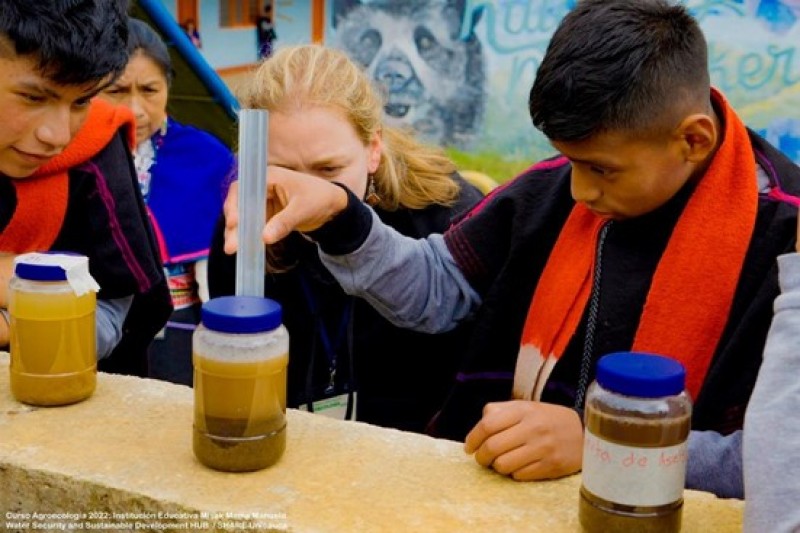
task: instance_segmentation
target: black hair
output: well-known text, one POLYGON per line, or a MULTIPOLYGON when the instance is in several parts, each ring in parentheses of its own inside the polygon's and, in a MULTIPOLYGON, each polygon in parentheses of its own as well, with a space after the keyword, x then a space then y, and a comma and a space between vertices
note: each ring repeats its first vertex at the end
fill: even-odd
POLYGON ((648 132, 676 126, 679 113, 704 111, 710 99, 710 85, 707 58, 707 45, 699 25, 684 7, 665 0, 580 0, 575 8, 564 17, 552 37, 530 92, 529 109, 534 126, 554 141, 580 141, 602 131, 621 130, 648 132))
POLYGON ((43 1, 21 0, 1 0, 0 5, 0 55, 7 56, 13 51, 19 56, 28 56, 34 60, 43 75, 54 82, 64 85, 79 85, 91 82, 98 82, 109 76, 116 77, 125 69, 128 57, 125 44, 127 39, 127 0, 57 0, 43 1))
POLYGON ((127 48, 128 52, 132 57, 135 52, 140 52, 152 60, 158 65, 165 77, 168 84, 171 84, 174 74, 171 59, 166 44, 155 30, 141 19, 130 18, 128 22, 128 29, 129 35, 127 48))

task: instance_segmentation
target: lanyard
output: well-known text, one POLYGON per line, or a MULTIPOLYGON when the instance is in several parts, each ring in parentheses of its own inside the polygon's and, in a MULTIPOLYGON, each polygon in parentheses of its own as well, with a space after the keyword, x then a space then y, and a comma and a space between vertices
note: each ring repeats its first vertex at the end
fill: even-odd
MULTIPOLYGON (((350 325, 353 311, 353 300, 351 296, 347 298, 334 336, 331 336, 321 313, 317 302, 305 277, 300 275, 300 282, 306 301, 314 319, 315 330, 322 344, 323 349, 328 365, 329 381, 324 393, 329 394, 334 393, 337 364, 337 353, 347 340, 346 352, 352 360, 352 338, 350 325)), ((309 374, 313 374, 313 368, 316 350, 312 348, 312 355, 309 363, 310 367, 309 374)), ((312 347, 316 346, 316 342, 312 342, 312 347)), ((348 380, 353 380, 351 375, 348 380)))

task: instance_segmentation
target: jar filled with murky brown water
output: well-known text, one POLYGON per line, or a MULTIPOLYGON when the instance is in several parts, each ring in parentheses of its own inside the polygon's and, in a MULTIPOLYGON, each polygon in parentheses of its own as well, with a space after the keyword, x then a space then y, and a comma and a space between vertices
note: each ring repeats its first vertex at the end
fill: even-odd
POLYGON ((263 469, 276 463, 284 453, 286 442, 286 392, 289 336, 282 323, 281 306, 271 299, 243 296, 228 296, 212 299, 203 304, 200 324, 193 335, 194 406, 193 451, 199 461, 210 468, 231 472, 242 472, 263 469))
POLYGON ((621 352, 607 355, 599 360, 596 378, 587 391, 585 410, 585 437, 579 509, 580 522, 585 531, 609 533, 620 532, 680 532, 691 416, 691 401, 685 390, 685 369, 678 361, 661 355, 633 352, 621 352))

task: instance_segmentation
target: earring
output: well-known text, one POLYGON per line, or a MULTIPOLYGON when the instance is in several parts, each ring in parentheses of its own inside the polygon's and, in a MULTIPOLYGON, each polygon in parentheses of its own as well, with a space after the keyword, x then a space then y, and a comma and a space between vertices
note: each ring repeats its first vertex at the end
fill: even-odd
POLYGON ((375 206, 380 203, 381 199, 376 190, 374 178, 374 174, 369 174, 368 176, 367 191, 365 199, 366 203, 371 206, 375 206))

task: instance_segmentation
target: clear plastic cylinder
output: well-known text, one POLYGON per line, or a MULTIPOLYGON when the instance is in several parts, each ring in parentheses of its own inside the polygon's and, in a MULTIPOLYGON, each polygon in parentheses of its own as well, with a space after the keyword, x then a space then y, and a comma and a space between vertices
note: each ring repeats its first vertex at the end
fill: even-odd
POLYGON ((201 323, 193 334, 194 405, 193 450, 199 461, 210 468, 231 472, 242 472, 263 469, 277 462, 284 453, 286 442, 286 392, 289 336, 281 321, 281 305, 266 298, 238 296, 211 299, 203 305, 201 323))
POLYGON ((266 194, 268 135, 268 111, 258 109, 240 109, 239 114, 239 161, 238 184, 238 248, 236 264, 236 295, 247 296, 264 296, 265 247, 262 241, 261 233, 266 221, 266 194))
MULTIPOLYGON (((76 291, 74 284, 69 280, 65 268, 58 264, 57 256, 45 254, 28 254, 17 257, 9 287, 10 343, 10 383, 13 396, 20 402, 41 406, 54 406, 74 403, 90 397, 95 390, 97 369, 95 328, 96 296, 94 290, 76 291)), ((88 258, 81 256, 68 256, 73 275, 77 270, 77 277, 88 277, 88 258)))
POLYGON ((598 362, 597 377, 587 391, 585 410, 585 437, 579 510, 580 521, 584 531, 609 533, 618 532, 680 532, 687 458, 687 442, 691 425, 691 400, 684 390, 685 371, 681 363, 669 358, 652 354, 625 352, 606 355, 598 362))

